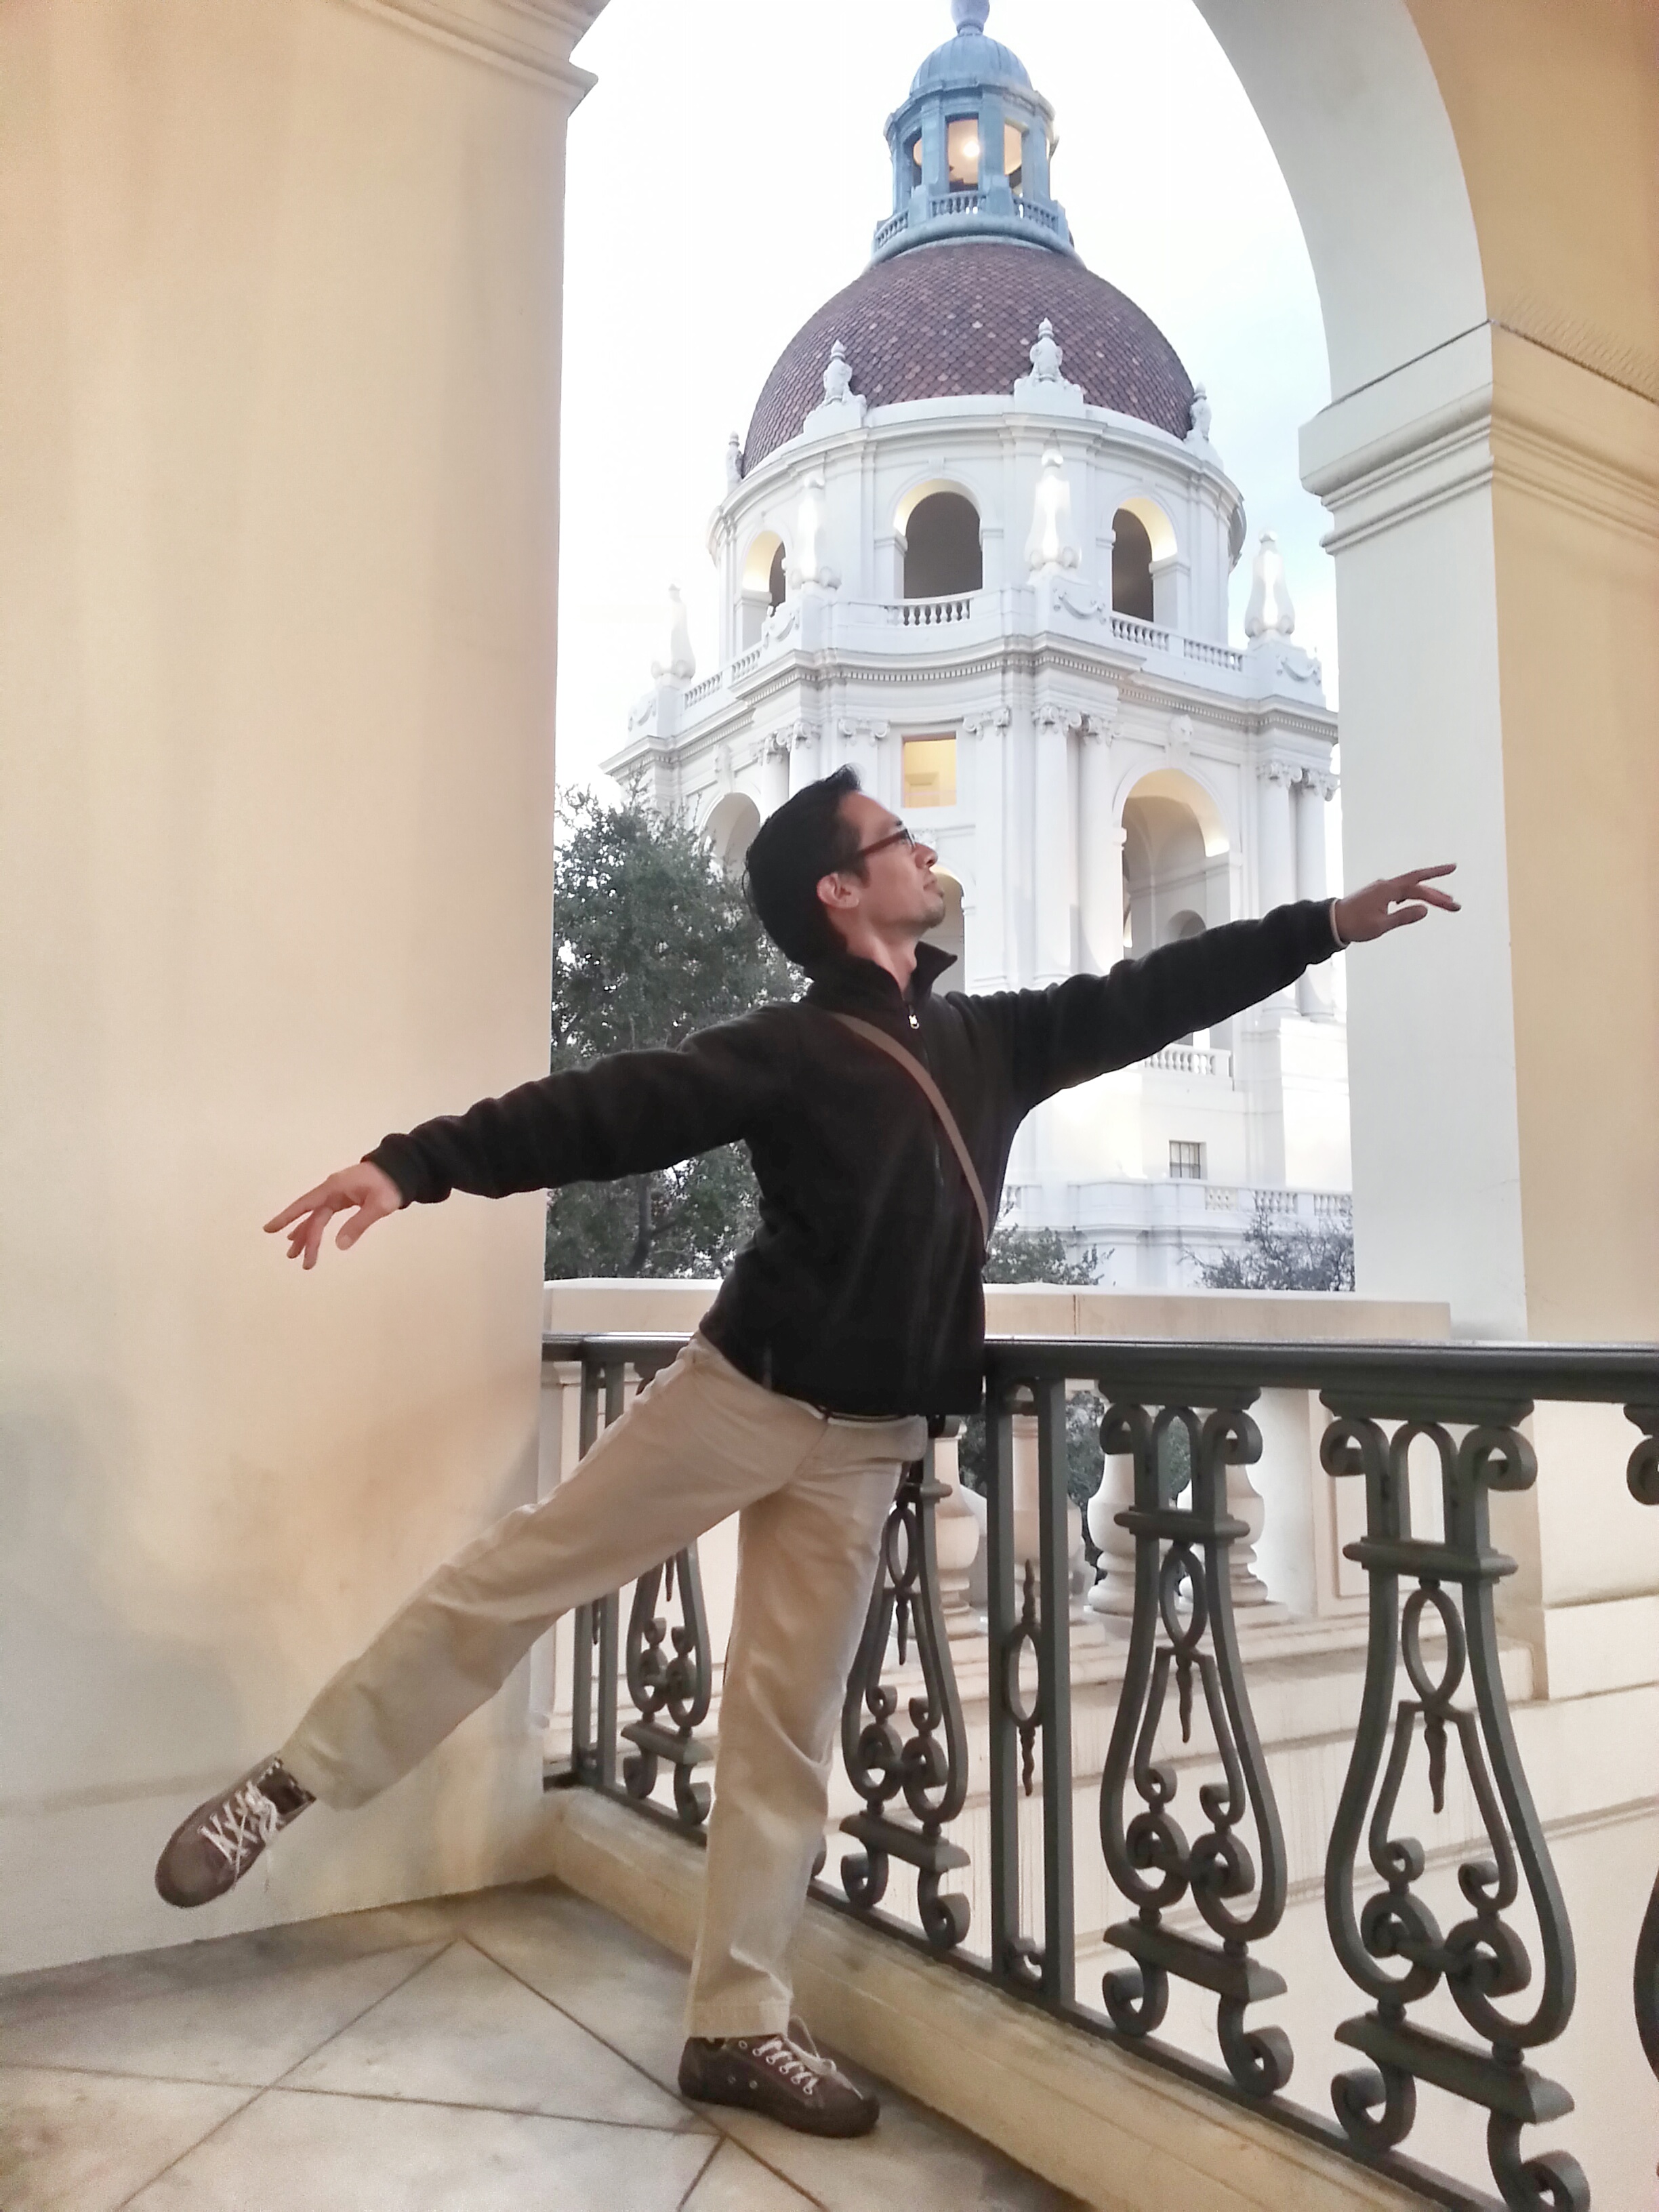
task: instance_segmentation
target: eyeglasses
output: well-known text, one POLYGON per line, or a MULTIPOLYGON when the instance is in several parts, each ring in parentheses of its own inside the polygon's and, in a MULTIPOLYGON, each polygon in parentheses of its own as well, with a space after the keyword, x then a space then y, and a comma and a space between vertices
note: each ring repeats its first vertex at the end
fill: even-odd
POLYGON ((897 829, 870 844, 859 849, 856 858, 866 858, 894 846, 902 844, 914 849, 918 842, 915 833, 908 827, 900 825, 897 829))

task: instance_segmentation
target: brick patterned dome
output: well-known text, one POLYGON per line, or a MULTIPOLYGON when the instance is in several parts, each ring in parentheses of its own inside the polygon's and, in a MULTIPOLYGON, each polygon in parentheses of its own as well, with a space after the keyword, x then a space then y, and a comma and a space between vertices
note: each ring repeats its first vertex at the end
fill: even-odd
POLYGON ((872 407, 947 396, 1011 394, 1016 379, 1030 373, 1030 350, 1046 315, 1062 349, 1064 377, 1082 386, 1087 402, 1133 416, 1184 439, 1195 389, 1170 342, 1133 301, 1076 260, 1038 247, 980 240, 926 245, 872 265, 817 312, 789 343, 766 380, 750 421, 743 459, 746 472, 799 432, 805 415, 823 401, 823 374, 836 339, 845 346, 855 391, 872 407))

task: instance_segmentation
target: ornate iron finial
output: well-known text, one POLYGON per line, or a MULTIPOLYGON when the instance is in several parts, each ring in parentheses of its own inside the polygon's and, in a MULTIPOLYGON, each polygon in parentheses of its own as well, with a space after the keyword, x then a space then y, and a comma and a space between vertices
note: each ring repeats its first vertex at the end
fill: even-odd
POLYGON ((988 15, 989 0, 951 0, 951 12, 958 35, 983 33, 988 15))

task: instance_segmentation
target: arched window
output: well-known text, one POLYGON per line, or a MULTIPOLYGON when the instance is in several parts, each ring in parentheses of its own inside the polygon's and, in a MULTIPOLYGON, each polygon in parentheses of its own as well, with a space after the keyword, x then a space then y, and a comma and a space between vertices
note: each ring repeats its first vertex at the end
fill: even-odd
POLYGON ((753 799, 741 793, 728 793, 716 803, 704 824, 703 832, 717 860, 726 873, 734 876, 740 871, 750 844, 761 823, 759 810, 753 799))
POLYGON ((783 602, 786 587, 786 550, 777 532, 764 530, 752 541, 744 557, 740 579, 738 608, 737 649, 744 650, 758 642, 766 617, 783 602))
POLYGON ((902 590, 906 599, 927 599, 979 591, 984 578, 978 513, 968 498, 954 491, 939 491, 925 497, 913 509, 904 525, 905 547, 902 590))
POLYGON ((1153 619, 1152 547, 1149 532, 1138 515, 1123 507, 1113 517, 1114 540, 1112 557, 1112 605, 1115 611, 1149 623, 1153 619))

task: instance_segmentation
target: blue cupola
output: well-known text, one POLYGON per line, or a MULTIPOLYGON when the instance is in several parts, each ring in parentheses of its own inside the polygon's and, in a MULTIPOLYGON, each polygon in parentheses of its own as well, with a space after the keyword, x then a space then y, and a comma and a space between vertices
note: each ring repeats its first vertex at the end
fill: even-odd
POLYGON ((1014 239, 1070 256, 1076 253, 1064 210, 1050 195, 1049 161, 1054 145, 1053 106, 1033 88, 1024 67, 1009 48, 985 34, 990 0, 951 0, 957 34, 929 55, 916 73, 907 98, 885 125, 892 162, 893 209, 876 229, 872 260, 878 263, 917 246, 969 238, 1014 239))

